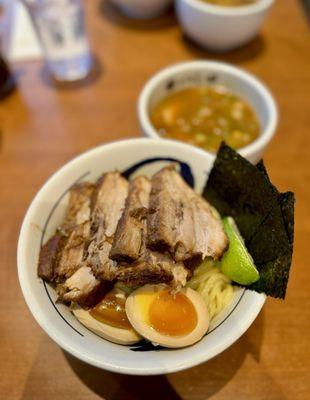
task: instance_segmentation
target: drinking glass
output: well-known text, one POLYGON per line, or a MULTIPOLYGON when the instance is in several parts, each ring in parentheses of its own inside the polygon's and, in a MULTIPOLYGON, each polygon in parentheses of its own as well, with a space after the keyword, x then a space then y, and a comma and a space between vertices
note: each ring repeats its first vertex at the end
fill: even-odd
POLYGON ((85 29, 85 21, 83 4, 81 0, 23 0, 29 12, 43 50, 47 64, 51 72, 57 80, 66 81, 72 81, 81 79, 87 76, 92 66, 92 57, 90 51, 89 44, 85 29))
POLYGON ((14 90, 15 86, 15 81, 13 75, 10 70, 7 61, 5 60, 8 50, 8 46, 13 12, 13 5, 11 0, 0 0, 0 100, 5 98, 14 90))

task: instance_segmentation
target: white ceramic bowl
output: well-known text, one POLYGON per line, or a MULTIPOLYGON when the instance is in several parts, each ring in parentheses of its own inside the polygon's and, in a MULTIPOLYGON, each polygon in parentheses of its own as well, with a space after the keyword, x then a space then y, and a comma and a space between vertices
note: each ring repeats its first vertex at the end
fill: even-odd
POLYGON ((259 137, 250 144, 238 150, 247 159, 252 162, 256 162, 260 160, 265 149, 271 140, 276 130, 278 119, 277 107, 274 99, 269 90, 257 78, 241 69, 225 63, 208 61, 194 61, 177 64, 162 70, 153 76, 145 85, 139 97, 138 104, 138 117, 142 133, 147 136, 153 138, 162 138, 152 124, 149 117, 150 111, 155 104, 172 92, 191 86, 209 85, 218 84, 223 85, 242 98, 251 105, 258 117, 261 127, 261 133, 259 137))
POLYGON ((18 274, 24 297, 35 319, 50 337, 65 350, 80 359, 97 367, 120 373, 143 375, 163 374, 188 368, 208 360, 223 351, 239 338, 248 328, 257 316, 265 301, 265 296, 242 289, 237 289, 231 306, 213 321, 208 334, 198 343, 188 348, 173 350, 164 349, 159 351, 140 352, 131 350, 132 346, 124 346, 111 343, 97 336, 79 323, 70 312, 69 308, 62 304, 55 303, 56 297, 54 289, 37 277, 36 267, 41 243, 46 241, 61 222, 68 199, 68 190, 75 182, 83 180, 93 181, 104 172, 116 169, 124 171, 132 167, 131 172, 150 176, 168 162, 167 158, 181 161, 190 168, 194 177, 196 191, 201 191, 212 164, 212 158, 206 153, 194 147, 177 142, 142 138, 121 141, 100 146, 82 154, 66 164, 51 177, 40 190, 32 202, 23 221, 18 244, 18 274))
POLYGON ((150 19, 158 16, 164 12, 172 3, 172 0, 109 0, 113 3, 120 9, 122 13, 131 18, 138 19, 150 19))
POLYGON ((242 45, 246 43, 256 36, 266 16, 274 1, 275 0, 258 0, 254 3, 246 6, 230 7, 217 6, 200 0, 176 0, 176 7, 178 18, 185 33, 193 40, 202 46, 220 52, 227 51, 242 45))

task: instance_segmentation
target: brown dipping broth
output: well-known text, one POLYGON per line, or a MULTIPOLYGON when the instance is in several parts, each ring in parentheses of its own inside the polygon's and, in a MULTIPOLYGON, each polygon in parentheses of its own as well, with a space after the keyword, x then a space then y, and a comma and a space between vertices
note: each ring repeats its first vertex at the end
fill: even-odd
POLYGON ((242 6, 252 4, 256 2, 258 0, 201 0, 201 1, 217 5, 222 6, 242 6))
POLYGON ((89 312, 92 317, 101 322, 116 328, 123 329, 133 329, 127 317, 125 310, 125 306, 126 298, 121 298, 116 296, 117 291, 113 290, 105 296, 103 300, 92 309, 89 312))
POLYGON ((259 136, 260 128, 257 117, 252 109, 247 103, 224 87, 218 86, 193 87, 180 90, 166 97, 156 104, 150 114, 150 118, 152 123, 160 135, 164 137, 183 141, 195 145, 212 152, 216 152, 223 140, 230 146, 236 149, 243 147, 254 141, 259 136))

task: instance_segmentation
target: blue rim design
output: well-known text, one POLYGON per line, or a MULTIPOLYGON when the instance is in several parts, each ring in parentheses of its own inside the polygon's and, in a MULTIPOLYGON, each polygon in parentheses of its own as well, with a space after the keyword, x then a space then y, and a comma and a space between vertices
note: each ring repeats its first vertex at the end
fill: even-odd
POLYGON ((190 166, 186 163, 171 157, 156 157, 152 158, 149 158, 141 161, 137 163, 125 170, 122 174, 125 178, 129 179, 132 174, 141 167, 148 164, 160 161, 166 161, 178 163, 180 166, 180 173, 183 178, 188 185, 193 188, 194 188, 195 181, 190 166))

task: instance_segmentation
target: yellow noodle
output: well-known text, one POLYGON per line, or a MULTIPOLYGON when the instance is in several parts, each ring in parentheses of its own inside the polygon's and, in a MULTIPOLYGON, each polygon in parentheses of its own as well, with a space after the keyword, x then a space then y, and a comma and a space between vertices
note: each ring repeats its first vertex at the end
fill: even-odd
POLYGON ((215 317, 230 304, 232 299, 234 290, 230 280, 216 267, 212 261, 206 260, 195 271, 193 277, 189 281, 187 285, 201 294, 207 305, 211 321, 215 317))

